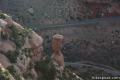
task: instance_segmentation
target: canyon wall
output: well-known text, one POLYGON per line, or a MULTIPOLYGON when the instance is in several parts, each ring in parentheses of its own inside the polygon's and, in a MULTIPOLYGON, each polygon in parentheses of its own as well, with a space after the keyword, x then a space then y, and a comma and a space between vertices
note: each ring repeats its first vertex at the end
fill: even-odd
POLYGON ((46 44, 44 44, 45 48, 46 51, 49 52, 51 51, 51 36, 56 33, 59 33, 65 36, 65 40, 63 49, 62 49, 64 53, 65 57, 65 61, 91 61, 103 64, 107 64, 113 66, 117 68, 119 68, 120 63, 119 65, 120 58, 119 60, 120 54, 119 55, 120 41, 120 26, 119 28, 120 23, 119 22, 120 18, 118 17, 114 18, 104 18, 88 21, 90 23, 85 22, 85 24, 82 24, 82 23, 78 25, 76 24, 69 26, 71 25, 66 25, 63 27, 57 27, 40 30, 36 31, 44 38, 46 44))

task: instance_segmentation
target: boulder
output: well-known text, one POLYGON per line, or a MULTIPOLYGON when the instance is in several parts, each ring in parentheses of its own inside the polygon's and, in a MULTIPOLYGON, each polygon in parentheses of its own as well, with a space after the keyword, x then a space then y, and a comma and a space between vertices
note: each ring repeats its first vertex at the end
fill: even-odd
POLYGON ((15 51, 16 50, 16 46, 14 42, 10 41, 6 41, 8 40, 4 41, 0 41, 0 51, 4 53, 6 53, 10 51, 15 51))
POLYGON ((2 19, 0 19, 0 27, 5 27, 7 24, 7 22, 2 19))
POLYGON ((8 68, 7 67, 12 65, 8 58, 4 55, 0 53, 0 62, 3 66, 4 68, 8 68))

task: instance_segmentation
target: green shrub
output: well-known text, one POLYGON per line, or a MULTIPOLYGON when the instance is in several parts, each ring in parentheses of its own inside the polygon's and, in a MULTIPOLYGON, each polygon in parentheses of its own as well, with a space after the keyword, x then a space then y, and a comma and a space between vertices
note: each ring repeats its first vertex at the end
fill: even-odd
POLYGON ((48 56, 46 59, 38 62, 36 62, 35 66, 35 70, 38 71, 42 72, 43 76, 42 75, 42 80, 54 80, 56 73, 56 69, 54 65, 51 61, 52 61, 48 56))
POLYGON ((0 68, 0 80, 11 80, 10 77, 10 73, 6 70, 2 70, 2 68, 0 68))
POLYGON ((27 28, 23 29, 19 29, 14 25, 13 25, 9 27, 11 29, 12 33, 10 39, 11 40, 16 44, 16 50, 11 52, 11 51, 5 54, 9 59, 11 61, 9 62, 16 63, 17 57, 20 56, 18 55, 22 53, 23 54, 27 54, 25 55, 30 57, 31 56, 30 52, 31 54, 31 49, 22 49, 23 44, 24 45, 26 37, 30 37, 29 38, 31 37, 29 36, 32 31, 31 29, 25 29, 27 28))
POLYGON ((6 18, 4 14, 0 12, 0 17, 1 19, 5 19, 6 18))
POLYGON ((16 80, 22 80, 20 76, 21 75, 18 75, 13 65, 8 67, 7 66, 8 71, 12 74, 15 79, 16 80))

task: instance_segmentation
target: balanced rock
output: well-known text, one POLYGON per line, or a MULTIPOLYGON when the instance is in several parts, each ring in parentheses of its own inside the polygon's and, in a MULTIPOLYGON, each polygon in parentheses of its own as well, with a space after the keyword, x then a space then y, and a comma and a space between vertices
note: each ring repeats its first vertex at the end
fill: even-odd
POLYGON ((63 36, 59 34, 55 34, 53 37, 52 44, 53 52, 52 57, 55 61, 61 68, 62 71, 64 68, 64 57, 61 51, 62 45, 62 44, 64 37, 63 36))

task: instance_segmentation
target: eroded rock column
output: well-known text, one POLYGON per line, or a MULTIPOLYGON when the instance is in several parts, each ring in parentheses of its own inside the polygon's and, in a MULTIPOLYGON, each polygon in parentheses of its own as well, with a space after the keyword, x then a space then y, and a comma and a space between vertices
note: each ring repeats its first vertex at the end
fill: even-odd
POLYGON ((52 47, 53 51, 52 57, 55 61, 60 67, 61 70, 65 69, 64 68, 64 57, 61 51, 63 40, 64 39, 63 35, 57 34, 56 33, 53 37, 52 43, 52 47))

